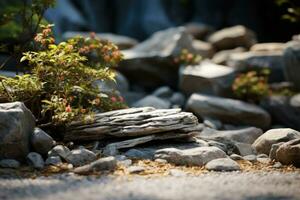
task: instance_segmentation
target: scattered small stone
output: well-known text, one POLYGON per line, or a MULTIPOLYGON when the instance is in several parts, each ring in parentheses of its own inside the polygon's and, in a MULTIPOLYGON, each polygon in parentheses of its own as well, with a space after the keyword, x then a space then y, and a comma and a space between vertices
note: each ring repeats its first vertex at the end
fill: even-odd
POLYGON ((212 160, 205 165, 206 169, 216 171, 233 171, 240 170, 240 167, 238 163, 231 159, 227 158, 218 158, 220 159, 216 159, 212 160))
POLYGON ((115 158, 117 161, 123 161, 128 159, 127 156, 123 155, 116 155, 115 158))
POLYGON ((263 158, 261 157, 257 157, 257 161, 263 164, 269 164, 271 161, 271 159, 267 157, 268 158, 264 157, 263 158))
POLYGON ((210 128, 218 130, 222 128, 222 123, 221 121, 209 118, 205 118, 203 122, 203 124, 210 128))
POLYGON ((251 144, 236 142, 235 145, 237 149, 238 152, 235 152, 242 156, 244 156, 256 154, 256 153, 255 149, 251 146, 251 144))
POLYGON ((225 152, 227 151, 227 146, 224 144, 223 143, 211 140, 212 141, 208 141, 209 146, 213 146, 218 148, 225 152))
POLYGON ((156 159, 155 158, 155 162, 162 163, 167 163, 167 160, 163 159, 158 159, 160 158, 156 159))
POLYGON ((127 168, 128 172, 131 174, 137 174, 145 171, 145 168, 141 166, 131 166, 127 168))
POLYGON ((0 167, 3 168, 15 168, 15 169, 20 167, 20 162, 16 160, 12 159, 4 159, 0 161, 0 167))
POLYGON ((78 167, 74 169, 74 173, 81 174, 87 174, 92 172, 108 170, 113 170, 116 168, 117 164, 117 162, 115 158, 111 156, 109 157, 101 158, 89 164, 79 167, 78 167))
POLYGON ((96 160, 96 154, 91 151, 84 148, 79 148, 81 149, 72 150, 70 154, 68 154, 66 158, 65 158, 67 162, 68 162, 74 165, 75 167, 84 165, 89 163, 95 160, 96 160))
POLYGON ((257 160, 257 159, 256 155, 247 155, 243 157, 243 159, 251 162, 256 162, 257 160))
POLYGON ((128 159, 124 160, 118 161, 118 163, 126 167, 128 167, 132 165, 132 160, 131 159, 128 159))
POLYGON ((71 152, 68 147, 62 145, 58 145, 56 146, 51 150, 48 152, 48 157, 56 156, 60 156, 61 158, 66 159, 66 158, 71 152))
POLYGON ((187 173, 181 170, 176 169, 172 169, 169 171, 169 175, 176 177, 182 177, 187 175, 187 173))
POLYGON ((258 153, 257 158, 268 158, 270 157, 266 154, 259 154, 258 153))
POLYGON ((27 156, 27 160, 28 164, 32 166, 36 169, 40 169, 44 168, 45 163, 44 162, 43 158, 42 157, 39 153, 34 152, 30 152, 27 156))
POLYGON ((169 98, 171 99, 169 99, 172 104, 174 105, 183 106, 185 102, 185 97, 182 93, 178 92, 176 92, 169 98))
POLYGON ((168 100, 151 95, 149 95, 141 99, 133 104, 133 107, 148 107, 150 106, 159 109, 167 109, 171 107, 171 103, 168 100))
POLYGON ((62 161, 60 157, 58 156, 50 156, 52 157, 48 157, 45 162, 45 165, 51 165, 58 166, 62 164, 62 161))
POLYGON ((152 95, 153 95, 160 98, 170 98, 172 96, 173 92, 170 87, 166 86, 162 86, 164 87, 160 87, 153 92, 152 95))
POLYGON ((283 142, 278 142, 280 143, 272 144, 271 149, 269 155, 270 159, 272 160, 276 160, 276 153, 279 147, 283 144, 285 143, 283 142))
POLYGON ((31 144, 35 152, 39 153, 43 155, 48 153, 51 149, 55 143, 52 137, 50 136, 45 132, 41 129, 39 128, 35 128, 33 134, 32 132, 31 140, 31 144))
POLYGON ((230 157, 231 159, 236 161, 239 160, 243 160, 245 159, 241 156, 237 154, 231 154, 230 157))
POLYGON ((278 162, 274 163, 275 164, 271 167, 276 168, 282 168, 284 166, 279 162, 278 162))

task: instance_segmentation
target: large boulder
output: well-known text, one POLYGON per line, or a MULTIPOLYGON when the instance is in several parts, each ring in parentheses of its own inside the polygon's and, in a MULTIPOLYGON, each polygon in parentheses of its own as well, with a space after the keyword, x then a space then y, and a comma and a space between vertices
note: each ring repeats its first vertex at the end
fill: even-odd
POLYGON ((219 65, 213 63, 208 61, 204 61, 199 65, 181 67, 179 73, 179 89, 184 93, 188 95, 197 92, 204 93, 208 94, 223 95, 227 94, 230 89, 235 76, 234 69, 225 66, 219 65))
POLYGON ((300 138, 300 132, 297 131, 289 128, 281 128, 277 129, 272 129, 266 132, 258 138, 257 139, 253 144, 253 146, 259 154, 260 153, 261 153, 269 155, 272 145, 278 143, 283 142, 287 142, 294 139, 300 138))
POLYGON ((253 31, 250 30, 243 26, 239 25, 238 26, 228 27, 230 28, 225 28, 214 33, 208 37, 208 42, 212 43, 215 48, 219 50, 230 49, 237 47, 244 47, 248 48, 252 46, 252 45, 256 43, 256 37, 253 31))
POLYGON ((233 124, 253 126, 258 127, 263 129, 267 129, 270 125, 271 120, 269 115, 266 111, 259 107, 255 105, 232 99, 218 97, 206 95, 198 94, 192 94, 187 103, 186 109, 192 112, 198 116, 202 118, 208 117, 219 120, 226 123, 233 124))
POLYGON ((219 158, 224 158, 226 157, 226 153, 220 149, 216 147, 197 147, 199 148, 194 148, 185 150, 181 150, 174 148, 170 148, 158 150, 155 154, 155 158, 165 159, 166 160, 171 163, 178 165, 198 166, 202 166, 209 162, 210 161, 219 158))
POLYGON ((269 97, 263 101, 262 106, 265 109, 269 112, 272 118, 272 122, 275 124, 278 124, 300 131, 300 117, 299 119, 300 113, 300 107, 298 106, 297 105, 297 101, 298 95, 294 96, 291 98, 285 96, 281 96, 275 95, 269 97))
POLYGON ((266 68, 270 69, 271 72, 270 77, 270 82, 280 82, 285 80, 283 73, 284 67, 283 51, 257 51, 255 52, 248 52, 234 53, 229 56, 227 63, 227 65, 231 67, 240 72, 242 72, 252 70, 257 70, 266 68))
POLYGON ((19 102, 15 102, 9 103, 0 104, 0 159, 7 158, 21 159, 21 160, 25 159, 29 151, 29 140, 32 133, 34 129, 35 123, 35 119, 31 112, 29 111, 23 103, 19 102))
POLYGON ((152 90, 162 85, 166 85, 176 87, 178 78, 178 68, 179 66, 174 63, 174 58, 180 55, 182 49, 186 49, 193 53, 197 53, 192 44, 193 42, 192 36, 187 33, 183 27, 178 28, 172 28, 155 33, 154 35, 147 40, 139 44, 135 47, 129 50, 126 50, 122 52, 124 55, 124 60, 120 64, 119 70, 129 79, 129 81, 137 85, 142 86, 150 90, 152 90))
POLYGON ((284 68, 285 76, 288 81, 292 82, 295 88, 299 90, 300 90, 300 81, 299 77, 300 71, 300 41, 295 41, 287 44, 287 47, 284 52, 283 60, 284 64, 284 68))
POLYGON ((297 167, 300 167, 300 138, 297 139, 293 140, 292 140, 281 145, 280 146, 276 152, 276 160, 277 160, 283 164, 287 165, 292 164, 297 167))

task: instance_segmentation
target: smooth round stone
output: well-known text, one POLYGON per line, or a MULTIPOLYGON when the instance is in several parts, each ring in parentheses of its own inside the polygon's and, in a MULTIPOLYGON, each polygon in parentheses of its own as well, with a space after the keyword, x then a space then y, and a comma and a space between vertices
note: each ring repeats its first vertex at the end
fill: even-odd
POLYGON ((209 162, 205 165, 206 169, 214 171, 235 171, 240 170, 240 168, 239 164, 231 159, 227 158, 218 158, 220 159, 216 159, 209 162))

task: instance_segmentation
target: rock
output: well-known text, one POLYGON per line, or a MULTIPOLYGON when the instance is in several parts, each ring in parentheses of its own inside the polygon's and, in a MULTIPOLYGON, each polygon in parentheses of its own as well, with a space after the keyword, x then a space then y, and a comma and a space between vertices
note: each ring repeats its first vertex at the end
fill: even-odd
POLYGON ((204 61, 200 64, 191 66, 181 67, 179 73, 179 87, 182 92, 187 95, 198 92, 202 93, 220 95, 225 95, 227 91, 231 91, 231 86, 235 76, 235 71, 231 68, 224 66, 215 64, 209 61, 204 61))
POLYGON ((186 31, 187 33, 191 34, 194 38, 202 40, 205 39, 206 36, 213 31, 213 29, 212 27, 205 24, 203 24, 192 22, 194 23, 189 23, 185 25, 186 31))
POLYGON ((277 158, 276 157, 276 153, 279 147, 283 144, 284 144, 284 142, 281 142, 273 144, 272 143, 270 151, 269 156, 271 160, 276 160, 277 158))
POLYGON ((270 117, 268 113, 261 108, 252 104, 247 103, 237 100, 231 99, 198 94, 193 94, 188 100, 186 108, 187 110, 192 112, 198 116, 203 118, 208 117, 214 118, 226 123, 244 125, 259 127, 259 128, 266 129, 270 126, 270 117))
POLYGON ((119 161, 118 160, 118 164, 123 165, 123 166, 128 167, 132 165, 132 160, 128 159, 125 160, 119 161))
POLYGON ((139 92, 129 91, 127 92, 126 92, 123 94, 122 94, 128 106, 132 107, 133 104, 146 96, 147 95, 143 92, 139 92))
POLYGON ((64 159, 65 161, 67 157, 70 153, 71 155, 71 152, 68 147, 61 145, 57 145, 48 152, 48 157, 57 156, 58 156, 64 159))
POLYGON ((252 45, 256 43, 256 37, 253 31, 250 30, 243 26, 239 25, 238 26, 228 27, 230 28, 225 28, 214 33, 208 37, 208 42, 212 43, 213 46, 218 50, 231 49, 236 47, 240 47, 240 46, 248 48, 252 46, 252 45))
POLYGON ((176 92, 170 97, 169 102, 170 100, 171 104, 175 105, 182 106, 185 104, 185 97, 182 93, 178 92, 176 92))
POLYGON ((296 41, 288 43, 286 48, 284 51, 283 59, 284 65, 284 73, 287 80, 288 81, 292 82, 295 88, 295 89, 300 90, 300 83, 299 76, 300 70, 299 65, 300 67, 300 41, 296 41))
POLYGON ((290 98, 290 105, 295 108, 300 108, 300 94, 297 94, 293 96, 290 98))
POLYGON ((95 160, 96 160, 97 157, 96 157, 95 153, 84 148, 79 148, 81 149, 72 150, 70 154, 68 154, 66 158, 65 158, 67 162, 71 163, 75 167, 84 165, 89 163, 95 160))
POLYGON ((255 149, 251 146, 251 144, 236 142, 235 145, 237 148, 237 152, 235 152, 242 156, 244 156, 256 154, 256 153, 255 149))
POLYGON ((250 49, 250 51, 255 51, 253 52, 262 51, 272 51, 270 52, 279 51, 283 51, 286 46, 286 44, 284 43, 257 43, 259 44, 254 44, 250 49))
POLYGON ((45 132, 41 129, 39 128, 35 128, 33 134, 32 132, 31 140, 31 144, 35 152, 39 153, 43 155, 48 153, 51 149, 55 143, 52 137, 50 136, 45 132))
POLYGON ((166 109, 170 108, 171 104, 170 102, 166 100, 152 95, 149 95, 141 99, 133 104, 133 107, 147 107, 151 106, 158 109, 166 109))
POLYGON ((252 162, 256 162, 257 160, 257 159, 256 155, 247 155, 242 157, 244 158, 242 159, 252 162))
POLYGON ((249 127, 247 128, 241 128, 234 130, 217 130, 205 128, 201 133, 200 136, 206 138, 210 139, 219 138, 229 139, 230 140, 243 143, 252 144, 257 138, 263 134, 263 132, 261 129, 253 127, 249 127))
POLYGON ((152 159, 153 155, 151 152, 144 151, 136 149, 131 149, 127 151, 126 150, 125 154, 128 158, 137 159, 152 159))
POLYGON ((167 86, 163 86, 158 88, 152 93, 152 95, 157 97, 160 98, 164 98, 162 99, 166 98, 166 99, 170 98, 173 94, 173 92, 171 88, 167 86))
POLYGON ((112 137, 118 138, 123 137, 132 137, 152 135, 157 135, 168 132, 175 133, 186 134, 188 135, 193 132, 201 130, 197 118, 192 113, 182 112, 181 109, 157 109, 150 107, 145 107, 141 108, 130 108, 95 114, 94 121, 88 123, 83 121, 72 122, 66 129, 66 132, 64 136, 65 141, 99 140, 107 137, 111 138, 112 137))
POLYGON ((286 142, 295 139, 300 138, 300 134, 299 132, 289 128, 281 128, 277 129, 272 129, 266 132, 257 139, 253 144, 253 146, 259 154, 260 153, 269 154, 271 149, 272 145, 281 142, 286 142))
POLYGON ((199 40, 193 40, 193 43, 192 44, 197 54, 201 56, 203 58, 210 58, 214 55, 215 51, 213 46, 209 43, 199 40))
POLYGON ((218 52, 213 56, 212 61, 213 62, 220 65, 226 65, 226 64, 229 59, 231 55, 231 54, 236 53, 245 52, 246 50, 245 48, 241 47, 236 47, 238 48, 227 50, 223 50, 218 52))
POLYGON ((31 112, 29 111, 23 103, 19 102, 15 102, 11 103, 6 103, 0 104, 0 136, 1 134, 0 141, 0 159, 6 159, 4 158, 24 160, 29 151, 29 144, 30 136, 34 129, 35 123, 35 119, 31 112))
POLYGON ((160 163, 165 163, 163 164, 167 163, 167 160, 163 159, 156 159, 153 161, 160 163))
POLYGON ((276 159, 281 163, 285 165, 289 165, 291 164, 297 167, 300 167, 300 138, 299 138, 287 142, 281 145, 280 146, 276 152, 276 159))
POLYGON ((268 158, 270 157, 266 154, 259 154, 258 153, 257 158, 268 158))
POLYGON ((282 168, 283 167, 281 163, 279 162, 277 162, 271 167, 275 168, 279 169, 277 168, 282 168))
POLYGON ((240 170, 239 164, 233 160, 229 158, 218 158, 220 159, 216 159, 212 160, 205 165, 206 169, 214 171, 235 171, 240 170))
POLYGON ((58 166, 62 164, 62 161, 60 157, 58 156, 50 156, 52 157, 48 157, 45 162, 45 165, 51 165, 58 166))
POLYGON ((195 148, 184 150, 180 150, 175 148, 171 148, 163 149, 156 151, 155 156, 155 158, 159 158, 164 159, 171 163, 178 165, 197 166, 202 166, 206 164, 208 162, 214 159, 227 157, 226 156, 226 155, 223 151, 216 147, 197 147, 199 148, 195 148))
POLYGON ((147 40, 139 44, 132 49, 123 51, 124 57, 123 61, 120 64, 119 70, 130 80, 130 82, 141 86, 149 90, 153 90, 162 85, 166 85, 170 86, 174 88, 177 86, 178 78, 178 67, 180 66, 174 64, 174 58, 180 55, 182 49, 187 49, 192 53, 196 53, 196 51, 192 45, 193 40, 191 35, 187 34, 182 26, 178 28, 172 28, 165 30, 157 32, 147 40))
POLYGON ((169 171, 169 175, 171 176, 178 177, 182 177, 187 176, 187 173, 181 170, 176 169, 172 169, 169 171))
MULTIPOLYGON (((97 32, 96 37, 105 40, 107 40, 113 43, 119 47, 119 49, 128 49, 133 47, 138 44, 138 41, 134 39, 127 36, 118 35, 111 33, 98 33, 97 32)), ((66 40, 76 36, 81 36, 86 38, 90 36, 90 33, 88 32, 82 32, 68 31, 63 34, 63 38, 66 40)))
POLYGON ((231 159, 236 161, 239 160, 244 160, 243 157, 237 154, 231 154, 230 157, 231 159))
POLYGON ((0 168, 13 168, 15 169, 20 167, 20 162, 16 160, 12 159, 2 159, 4 160, 0 160, 0 168))
POLYGON ((283 52, 281 51, 258 51, 256 52, 248 52, 234 53, 230 55, 228 60, 227 63, 228 66, 233 68, 238 72, 242 72, 261 69, 270 69, 271 73, 270 72, 269 82, 273 83, 274 82, 280 82, 285 81, 285 78, 283 74, 284 69, 284 65, 283 52))
POLYGON ((272 95, 263 101, 261 105, 269 112, 272 118, 272 122, 283 125, 285 127, 287 127, 300 131, 300 117, 299 119, 300 111, 300 107, 295 106, 295 98, 293 104, 289 100, 288 96, 284 96, 272 95))
POLYGON ((228 150, 226 144, 223 144, 223 143, 211 140, 212 141, 208 141, 209 146, 211 146, 216 147, 220 149, 226 153, 228 150))
POLYGON ((88 174, 94 172, 108 170, 114 170, 117 166, 117 162, 115 158, 111 156, 112 157, 109 157, 101 158, 89 164, 79 167, 78 167, 74 169, 74 173, 81 174, 88 174))
POLYGON ((268 164, 272 161, 271 160, 270 158, 261 158, 257 157, 257 161, 263 164, 268 164))
POLYGON ((127 168, 127 171, 131 174, 137 174, 145 171, 145 168, 141 166, 131 166, 127 168))
POLYGON ((205 118, 203 122, 204 125, 209 128, 217 130, 221 129, 223 125, 221 121, 209 118, 205 118))
POLYGON ((30 152, 27 156, 27 160, 28 164, 35 168, 36 169, 43 169, 45 164, 43 159, 41 155, 35 152, 30 152))
POLYGON ((95 82, 99 89, 102 93, 111 94, 115 93, 117 91, 123 94, 127 92, 128 92, 129 88, 129 83, 126 77, 119 72, 117 71, 115 71, 116 75, 115 77, 115 81, 113 80, 99 80, 95 82))

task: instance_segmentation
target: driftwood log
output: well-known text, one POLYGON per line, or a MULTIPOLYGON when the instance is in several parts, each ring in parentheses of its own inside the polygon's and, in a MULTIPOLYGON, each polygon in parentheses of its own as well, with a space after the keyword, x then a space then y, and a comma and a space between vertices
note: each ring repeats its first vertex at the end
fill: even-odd
POLYGON ((64 136, 65 141, 101 140, 105 138, 139 137, 166 133, 171 134, 188 134, 195 131, 200 131, 199 123, 196 116, 191 113, 181 111, 181 109, 157 109, 150 107, 145 107, 141 108, 132 108, 96 114, 92 122, 71 122, 66 128, 66 132, 64 136))

